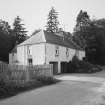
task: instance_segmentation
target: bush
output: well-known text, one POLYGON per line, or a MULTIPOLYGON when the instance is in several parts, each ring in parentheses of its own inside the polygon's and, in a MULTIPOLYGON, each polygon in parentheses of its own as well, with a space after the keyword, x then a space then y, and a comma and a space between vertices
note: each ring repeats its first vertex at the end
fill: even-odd
POLYGON ((59 82, 59 80, 53 78, 53 77, 39 76, 37 77, 35 77, 37 78, 31 81, 26 82, 22 85, 16 85, 16 83, 15 82, 11 82, 7 83, 8 82, 4 83, 2 80, 0 83, 0 99, 13 96, 19 93, 33 89, 43 86, 49 85, 59 82))
POLYGON ((43 76, 39 76, 35 79, 37 79, 37 81, 39 81, 43 83, 44 84, 52 84, 57 82, 58 80, 52 77, 43 76))
POLYGON ((94 65, 86 61, 81 60, 83 61, 79 60, 76 56, 74 56, 70 65, 70 69, 69 67, 70 71, 77 73, 90 73, 97 72, 102 70, 101 66, 97 65, 94 65))

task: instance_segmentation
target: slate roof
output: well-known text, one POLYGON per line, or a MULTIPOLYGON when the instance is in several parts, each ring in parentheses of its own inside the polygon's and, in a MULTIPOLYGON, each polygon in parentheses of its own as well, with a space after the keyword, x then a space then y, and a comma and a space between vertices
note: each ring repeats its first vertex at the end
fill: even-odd
POLYGON ((32 36, 31 37, 20 44, 17 46, 27 45, 38 44, 39 43, 46 42, 43 34, 43 31, 41 31, 36 34, 32 36))
POLYGON ((74 49, 83 50, 83 49, 78 46, 71 40, 69 40, 67 39, 54 34, 44 31, 45 39, 46 39, 46 43, 56 44, 59 45, 70 48, 74 49))
POLYGON ((28 45, 43 43, 47 43, 54 44, 66 47, 74 49, 82 50, 84 49, 82 49, 78 46, 71 40, 69 40, 55 34, 44 31, 40 31, 40 32, 34 35, 22 43, 17 46, 28 45))
POLYGON ((17 51, 17 46, 16 46, 11 50, 10 54, 12 51, 12 53, 16 53, 17 51))

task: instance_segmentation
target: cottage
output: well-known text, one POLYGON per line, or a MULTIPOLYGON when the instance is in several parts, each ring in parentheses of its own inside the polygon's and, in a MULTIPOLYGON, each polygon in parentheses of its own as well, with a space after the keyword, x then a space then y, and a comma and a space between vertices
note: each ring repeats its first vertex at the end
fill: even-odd
POLYGON ((19 65, 32 65, 49 64, 53 64, 54 72, 53 70, 54 74, 55 74, 59 73, 64 72, 64 68, 67 62, 71 61, 74 55, 78 56, 79 59, 83 59, 84 56, 85 58, 85 52, 76 45, 72 41, 65 39, 64 38, 64 37, 50 33, 42 30, 36 34, 32 36, 28 39, 22 43, 18 45, 17 46, 17 52, 15 56, 13 53, 10 53, 9 62, 11 65, 14 62, 18 62, 19 65), (15 57, 17 59, 12 59, 15 57))

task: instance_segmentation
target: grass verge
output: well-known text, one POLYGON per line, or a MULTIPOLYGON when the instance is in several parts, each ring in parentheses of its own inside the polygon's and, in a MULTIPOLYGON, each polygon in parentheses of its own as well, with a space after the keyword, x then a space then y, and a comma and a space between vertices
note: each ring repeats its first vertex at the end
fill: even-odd
POLYGON ((34 89, 39 88, 43 86, 46 86, 58 83, 59 82, 61 81, 51 77, 47 77, 41 76, 43 77, 37 77, 35 80, 27 82, 23 85, 18 85, 18 86, 13 83, 7 83, 9 84, 5 83, 0 83, 0 100, 3 99, 11 97, 21 93, 27 91, 34 89))

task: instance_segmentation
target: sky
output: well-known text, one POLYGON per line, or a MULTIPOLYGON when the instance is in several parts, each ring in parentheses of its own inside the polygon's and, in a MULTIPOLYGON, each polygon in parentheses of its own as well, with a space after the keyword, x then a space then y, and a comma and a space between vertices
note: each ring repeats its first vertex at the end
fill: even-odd
POLYGON ((7 21, 11 25, 12 25, 16 16, 20 16, 23 20, 22 23, 24 23, 26 28, 28 32, 28 35, 31 35, 34 30, 39 29, 45 29, 45 27, 47 20, 48 14, 52 6, 53 6, 58 13, 58 19, 60 23, 60 27, 62 27, 65 31, 72 32, 74 27, 75 27, 76 22, 76 18, 78 14, 81 9, 85 11, 89 14, 92 19, 94 18, 95 19, 105 18, 105 0, 0 0, 0 19, 7 21))

